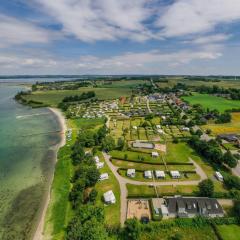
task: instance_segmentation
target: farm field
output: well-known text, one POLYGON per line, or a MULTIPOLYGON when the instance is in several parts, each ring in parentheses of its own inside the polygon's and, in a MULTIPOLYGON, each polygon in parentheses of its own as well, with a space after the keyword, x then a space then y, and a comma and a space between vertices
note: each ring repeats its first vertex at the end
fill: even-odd
POLYGON ((182 97, 185 101, 189 102, 191 105, 196 104, 200 104, 205 108, 213 109, 217 109, 218 111, 223 112, 226 110, 234 108, 240 108, 240 101, 238 100, 229 100, 224 98, 213 96, 208 94, 204 94, 194 93, 193 96, 186 96, 182 97))
POLYGON ((234 225, 221 225, 217 226, 217 229, 223 240, 239 240, 240 232, 240 226, 234 225))
POLYGON ((210 129, 211 130, 213 135, 223 134, 230 133, 240 133, 240 113, 238 112, 236 113, 232 113, 232 119, 231 123, 219 124, 208 124, 201 127, 205 130, 208 129, 210 129))
POLYGON ((74 90, 54 91, 55 90, 44 92, 45 91, 40 91, 34 92, 30 95, 27 95, 23 97, 28 101, 32 100, 33 101, 41 102, 50 106, 56 106, 62 101, 64 97, 69 96, 75 95, 79 95, 84 92, 90 91, 94 91, 96 93, 96 97, 101 100, 106 99, 114 99, 118 98, 122 96, 130 96, 131 94, 131 89, 127 88, 99 88, 85 87, 78 90, 74 90))

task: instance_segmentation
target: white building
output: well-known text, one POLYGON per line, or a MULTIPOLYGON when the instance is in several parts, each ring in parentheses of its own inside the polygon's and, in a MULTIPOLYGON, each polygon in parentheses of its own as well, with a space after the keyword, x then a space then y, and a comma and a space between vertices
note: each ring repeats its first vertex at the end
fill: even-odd
POLYGON ((153 152, 151 153, 152 157, 156 157, 154 158, 159 157, 159 153, 157 152, 153 152))
POLYGON ((152 178, 152 171, 148 170, 146 171, 144 171, 144 177, 150 179, 152 178))
POLYGON ((97 169, 100 169, 104 167, 104 162, 100 162, 96 163, 96 165, 97 169))
POLYGON ((177 179, 181 177, 180 172, 178 171, 170 171, 170 174, 173 179, 177 179))
POLYGON ((182 131, 190 131, 190 128, 188 127, 182 127, 182 131))
POLYGON ((128 169, 127 172, 127 176, 130 177, 134 178, 135 176, 135 169, 128 169))
POLYGON ((94 156, 94 159, 95 163, 99 163, 100 161, 99 157, 98 156, 94 156))
POLYGON ((224 179, 221 173, 217 171, 216 173, 215 171, 215 175, 218 180, 222 182, 224 179))
POLYGON ((104 200, 105 203, 108 204, 112 204, 116 203, 116 199, 114 194, 112 190, 110 190, 108 191, 103 194, 104 200))
POLYGON ((131 127, 135 130, 139 129, 136 127, 138 126, 136 126, 131 127))
POLYGON ((156 125, 157 130, 158 129, 161 129, 161 125, 156 125))
POLYGON ((164 171, 156 170, 155 173, 156 178, 161 179, 161 178, 165 178, 165 174, 164 171))
POLYGON ((108 173, 104 173, 102 174, 101 174, 99 179, 100 181, 109 179, 109 177, 108 173))

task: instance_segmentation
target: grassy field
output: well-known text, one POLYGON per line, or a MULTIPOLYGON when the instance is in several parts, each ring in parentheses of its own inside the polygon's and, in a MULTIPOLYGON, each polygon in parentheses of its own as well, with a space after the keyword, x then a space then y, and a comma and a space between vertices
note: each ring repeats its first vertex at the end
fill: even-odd
MULTIPOLYGON (((108 226, 115 227, 119 226, 120 222, 120 187, 118 182, 114 175, 109 168, 106 163, 105 163, 104 167, 99 171, 102 173, 107 173, 109 174, 109 178, 108 180, 100 181, 96 184, 96 190, 98 191, 97 204, 97 205, 104 206, 105 214, 105 222, 108 226), (109 190, 111 190, 114 192, 116 199, 116 203, 111 205, 104 205, 104 202, 102 201, 102 197, 104 193, 109 190)), ((101 152, 100 151, 97 155, 99 156, 101 162, 105 162, 104 158, 103 157, 101 152)))
POLYGON ((205 130, 208 129, 211 129, 213 135, 223 134, 228 133, 240 133, 240 113, 238 112, 236 113, 232 113, 232 119, 231 123, 221 124, 208 124, 201 127, 205 130))
POLYGON ((189 162, 189 157, 191 157, 193 151, 186 143, 182 142, 178 143, 179 144, 174 144, 170 142, 168 143, 167 144, 167 153, 165 157, 165 159, 167 163, 176 162, 184 163, 189 162))
POLYGON ((179 227, 165 228, 163 227, 155 228, 155 231, 145 232, 141 233, 141 235, 140 240, 167 240, 171 239, 192 240, 217 240, 217 238, 213 230, 210 226, 205 226, 207 227, 199 227, 201 228, 195 227, 179 227), (174 238, 176 234, 180 234, 181 238, 174 238))
POLYGON ((156 158, 152 158, 151 154, 141 152, 125 151, 121 151, 113 150, 115 151, 111 151, 110 154, 114 159, 125 159, 127 156, 126 161, 129 160, 144 163, 162 163, 160 157, 156 158))
MULTIPOLYGON (((189 173, 187 174, 181 173, 181 178, 179 179, 171 179, 173 178, 169 174, 165 172, 165 178, 163 179, 156 179, 155 177, 155 181, 158 182, 172 181, 174 182, 194 180, 198 180, 201 178, 195 173, 189 173)), ((119 174, 124 177, 134 180, 144 182, 153 182, 153 179, 148 179, 144 177, 144 171, 137 171, 134 178, 128 177, 127 174, 127 170, 125 169, 121 169, 120 171, 119 169, 119 174)))
POLYGON ((236 100, 228 100, 224 98, 214 96, 206 94, 193 93, 195 94, 192 96, 186 96, 182 98, 193 105, 194 104, 201 104, 204 108, 215 109, 220 110, 218 111, 223 112, 226 110, 234 108, 240 108, 240 101, 236 100))
MULTIPOLYGON (((190 194, 196 191, 198 191, 198 187, 196 186, 176 186, 171 185, 167 186, 158 186, 157 189, 159 194, 167 195, 168 194, 174 195, 175 194, 190 194)), ((146 197, 155 197, 156 195, 154 188, 150 186, 144 185, 137 185, 127 184, 128 194, 129 197, 139 196, 146 197)))
POLYGON ((217 229, 223 240, 239 240, 240 238, 240 226, 234 225, 219 225, 218 224, 217 229))
POLYGON ((69 180, 72 174, 72 167, 70 158, 71 150, 71 146, 65 146, 61 148, 58 154, 58 161, 56 165, 54 177, 51 190, 51 198, 45 219, 44 235, 44 239, 60 240, 64 239, 65 228, 71 216, 71 209, 70 204, 68 200, 69 193, 71 185, 69 180))
POLYGON ((48 91, 40 91, 34 92, 30 95, 24 96, 24 98, 28 101, 32 100, 35 101, 52 106, 57 106, 62 100, 65 96, 79 95, 84 92, 91 91, 95 91, 96 95, 97 98, 101 100, 106 99, 115 99, 120 97, 121 96, 130 96, 132 91, 131 89, 127 88, 99 88, 85 87, 87 88, 82 88, 79 90, 74 90, 54 91, 56 90, 48 91))

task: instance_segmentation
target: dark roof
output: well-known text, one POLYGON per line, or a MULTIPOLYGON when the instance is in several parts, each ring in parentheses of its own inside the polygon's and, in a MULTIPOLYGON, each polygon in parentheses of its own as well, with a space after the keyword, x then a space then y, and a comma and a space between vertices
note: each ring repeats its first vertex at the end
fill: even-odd
MULTIPOLYGON (((182 209, 184 208, 186 213, 189 214, 197 214, 203 211, 204 210, 205 215, 218 214, 223 214, 223 210, 221 206, 216 199, 212 198, 202 197, 169 197, 167 198, 166 199, 167 205, 169 212, 170 213, 174 214, 178 214, 180 208, 182 209)), ((182 211, 181 214, 179 215, 182 215, 182 211)))

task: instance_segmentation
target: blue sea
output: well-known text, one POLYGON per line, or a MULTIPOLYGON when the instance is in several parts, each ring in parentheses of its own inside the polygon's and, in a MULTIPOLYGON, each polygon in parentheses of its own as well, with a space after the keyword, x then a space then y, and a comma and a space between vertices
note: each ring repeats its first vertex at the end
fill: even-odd
POLYGON ((14 239, 19 240, 25 240, 30 238, 36 226, 44 201, 50 180, 54 171, 55 155, 54 146, 59 143, 60 139, 59 131, 60 125, 57 118, 51 111, 46 108, 40 109, 34 109, 17 103, 13 98, 17 92, 21 91, 24 87, 20 85, 1 84, 0 85, 0 240, 7 240, 14 239))

